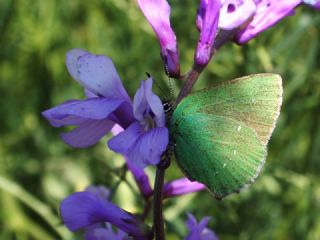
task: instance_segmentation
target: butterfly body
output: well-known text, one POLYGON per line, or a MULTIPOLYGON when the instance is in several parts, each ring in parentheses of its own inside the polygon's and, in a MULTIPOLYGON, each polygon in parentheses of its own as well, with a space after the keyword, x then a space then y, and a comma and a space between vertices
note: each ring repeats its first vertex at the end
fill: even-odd
POLYGON ((282 95, 281 79, 278 75, 270 74, 258 74, 226 82, 219 85, 190 94, 177 105, 170 119, 170 134, 175 146, 174 151, 179 166, 188 178, 205 184, 212 193, 219 199, 239 190, 245 186, 253 182, 259 173, 265 161, 267 144, 275 125, 280 110, 282 95))

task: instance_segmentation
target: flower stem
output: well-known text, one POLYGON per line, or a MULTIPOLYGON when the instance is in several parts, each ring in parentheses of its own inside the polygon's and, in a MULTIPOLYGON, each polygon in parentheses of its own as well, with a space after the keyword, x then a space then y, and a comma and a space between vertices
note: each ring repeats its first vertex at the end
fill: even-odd
POLYGON ((157 168, 156 174, 155 185, 153 210, 154 226, 155 239, 158 240, 163 240, 165 239, 164 228, 163 214, 162 205, 163 191, 162 191, 164 179, 165 171, 165 169, 163 169, 157 168))
POLYGON ((184 81, 185 82, 176 100, 176 104, 177 104, 185 97, 190 93, 193 86, 198 79, 199 76, 203 69, 204 68, 201 68, 193 66, 193 67, 189 73, 185 76, 184 81))
POLYGON ((155 181, 154 187, 153 206, 153 218, 155 239, 158 240, 165 240, 164 224, 163 213, 162 200, 163 202, 163 190, 165 171, 169 166, 170 164, 171 152, 169 147, 163 155, 160 162, 157 166, 156 176, 155 181))

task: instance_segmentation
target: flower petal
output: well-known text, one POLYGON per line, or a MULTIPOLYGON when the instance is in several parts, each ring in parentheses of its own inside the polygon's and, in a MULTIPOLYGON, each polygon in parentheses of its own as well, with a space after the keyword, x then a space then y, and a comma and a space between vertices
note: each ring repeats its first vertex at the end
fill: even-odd
POLYGON ((137 139, 135 143, 130 149, 128 153, 128 160, 135 166, 139 168, 143 168, 150 164, 155 165, 159 163, 161 155, 165 151, 168 144, 169 138, 168 129, 164 127, 159 127, 150 130, 144 133, 137 139))
POLYGON ((75 148, 83 148, 91 146, 95 144, 105 135, 111 130, 114 125, 113 121, 106 119, 102 119, 104 120, 87 120, 82 123, 76 128, 70 132, 66 133, 62 133, 61 136, 64 142, 71 146, 75 148))
POLYGON ((186 178, 182 178, 180 179, 174 180, 165 184, 163 188, 163 193, 164 197, 170 197, 182 195, 198 191, 205 189, 205 187, 203 184, 196 182, 197 181, 192 182, 186 178))
POLYGON ((304 3, 309 5, 310 6, 311 6, 316 9, 319 10, 320 10, 320 0, 303 0, 304 3))
MULTIPOLYGON (((128 158, 127 156, 124 156, 127 164, 128 168, 132 174, 142 195, 145 197, 150 197, 153 191, 150 184, 148 175, 147 175, 143 169, 135 167, 128 158)), ((111 130, 112 132, 115 136, 124 131, 122 127, 117 124, 111 130)))
POLYGON ((137 0, 139 6, 145 16, 151 25, 157 36, 160 43, 161 49, 161 53, 165 66, 166 66, 170 76, 180 76, 180 66, 177 47, 176 37, 170 25, 170 6, 166 0, 137 0))
MULTIPOLYGON (((124 101, 120 99, 110 98, 92 98, 84 100, 74 100, 65 102, 55 107, 42 112, 42 115, 49 120, 52 125, 56 127, 66 125, 70 121, 70 116, 97 120, 106 118, 120 106, 124 101), (66 119, 66 123, 62 122, 66 119)), ((77 120, 72 120, 73 121, 77 120)))
POLYGON ((102 96, 116 98, 120 98, 126 101, 130 102, 130 99, 128 95, 123 86, 119 76, 111 59, 105 56, 101 55, 95 55, 90 53, 84 54, 79 56, 79 49, 70 51, 67 55, 67 63, 68 69, 71 74, 80 84, 93 93, 99 96, 102 96))
POLYGON ((93 186, 89 186, 84 190, 87 192, 89 192, 94 195, 102 199, 102 200, 106 200, 108 199, 110 195, 110 190, 103 186, 97 186, 91 185, 93 186))
POLYGON ((111 225, 107 223, 105 227, 95 227, 87 229, 86 228, 85 235, 85 240, 124 240, 128 238, 128 235, 124 232, 119 230, 116 232, 114 232, 111 225))
POLYGON ((82 56, 89 54, 91 54, 90 53, 84 50, 80 49, 72 49, 72 50, 67 52, 66 57, 66 65, 69 73, 75 80, 79 82, 79 78, 77 65, 78 59, 82 56))
POLYGON ((226 30, 231 30, 239 27, 243 24, 251 17, 255 14, 256 10, 256 5, 254 1, 252 0, 225 0, 220 2, 222 2, 222 7, 220 11, 219 28, 226 30))
POLYGON ((186 224, 189 229, 189 233, 186 237, 185 240, 218 240, 218 239, 214 232, 206 227, 210 219, 209 217, 204 217, 198 224, 195 218, 192 214, 188 214, 188 219, 186 222, 186 224))
POLYGON ((302 0, 284 0, 280 1, 276 0, 255 0, 257 6, 257 10, 255 15, 252 21, 243 29, 235 36, 236 43, 243 44, 255 37, 261 32, 271 27, 285 17, 294 14, 294 8, 300 4, 302 0))
POLYGON ((212 55, 212 49, 217 31, 219 19, 220 6, 220 0, 200 0, 197 17, 197 22, 196 20, 197 27, 200 31, 200 36, 198 42, 197 47, 194 58, 196 65, 202 67, 206 66, 210 60, 212 55))
POLYGON ((147 198, 151 196, 153 192, 152 188, 150 184, 148 175, 146 174, 144 170, 133 165, 131 161, 126 157, 125 156, 128 168, 132 173, 140 191, 143 196, 147 198))
POLYGON ((98 97, 98 96, 87 89, 85 89, 85 94, 87 98, 91 98, 98 97))
POLYGON ((156 126, 160 127, 164 127, 165 125, 165 115, 163 106, 161 101, 159 97, 152 92, 152 86, 153 82, 152 78, 148 78, 146 81, 142 81, 141 84, 134 97, 133 104, 133 110, 135 118, 140 121, 144 121, 145 117, 145 113, 151 110, 155 117, 154 117, 156 121, 156 126))
POLYGON ((112 138, 108 141, 108 147, 112 150, 116 152, 121 154, 126 155, 128 154, 131 148, 135 143, 136 141, 143 132, 142 128, 138 122, 134 122, 134 123, 130 125, 127 129, 121 132, 117 135, 112 138))
POLYGON ((107 201, 105 201, 100 198, 89 192, 76 192, 68 197, 62 201, 60 208, 62 218, 65 225, 72 231, 76 231, 90 226, 98 223, 109 222, 117 227, 123 231, 127 232, 129 235, 138 237, 145 236, 147 232, 147 228, 137 219, 131 214, 121 209, 112 203, 107 201))

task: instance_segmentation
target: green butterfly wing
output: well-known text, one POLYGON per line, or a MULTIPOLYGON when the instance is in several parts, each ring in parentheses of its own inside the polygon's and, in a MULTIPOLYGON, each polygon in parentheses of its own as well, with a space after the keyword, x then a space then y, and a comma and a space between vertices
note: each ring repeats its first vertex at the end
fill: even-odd
POLYGON ((178 163, 182 170, 190 180, 195 180, 206 185, 216 198, 222 198, 234 192, 253 182, 259 173, 265 161, 266 155, 266 146, 274 128, 279 113, 282 100, 282 85, 280 76, 272 74, 257 74, 225 82, 217 86, 193 93, 182 100, 178 105, 172 115, 169 127, 171 138, 175 144, 175 155, 178 163))

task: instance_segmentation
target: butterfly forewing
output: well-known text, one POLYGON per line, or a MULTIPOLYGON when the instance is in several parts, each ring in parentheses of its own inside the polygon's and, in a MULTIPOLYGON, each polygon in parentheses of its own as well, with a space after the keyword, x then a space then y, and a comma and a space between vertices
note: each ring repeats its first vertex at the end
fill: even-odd
POLYGON ((203 183, 212 191, 217 198, 222 198, 240 189, 253 181, 259 172, 265 160, 266 152, 266 145, 272 133, 280 109, 282 92, 281 79, 278 75, 266 74, 258 74, 230 81, 217 86, 196 92, 183 99, 174 112, 172 117, 170 129, 171 135, 175 144, 175 154, 179 165, 189 178, 203 183))

